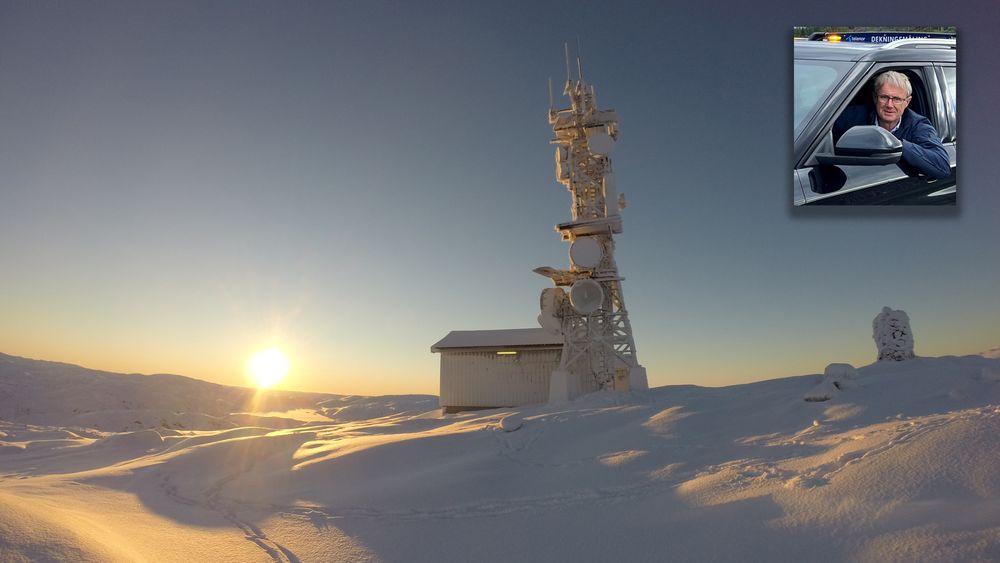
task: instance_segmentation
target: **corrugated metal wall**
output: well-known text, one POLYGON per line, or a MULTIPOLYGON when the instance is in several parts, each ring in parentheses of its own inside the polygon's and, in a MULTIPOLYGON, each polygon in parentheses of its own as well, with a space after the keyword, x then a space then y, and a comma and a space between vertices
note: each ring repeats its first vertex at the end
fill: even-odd
POLYGON ((459 351, 441 351, 440 406, 490 407, 509 406, 547 402, 548 398, 550 375, 559 365, 561 350, 526 350, 514 355, 501 355, 488 351, 465 352, 459 351))

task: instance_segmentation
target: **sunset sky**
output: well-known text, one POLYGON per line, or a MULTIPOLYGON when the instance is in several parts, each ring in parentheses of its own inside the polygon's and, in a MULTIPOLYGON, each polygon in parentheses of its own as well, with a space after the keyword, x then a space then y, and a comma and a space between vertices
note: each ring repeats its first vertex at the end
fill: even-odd
POLYGON ((352 394, 437 393, 438 358, 429 348, 450 330, 535 327, 539 292, 550 284, 532 268, 568 265, 567 248, 551 227, 569 218, 569 194, 556 182, 547 114, 549 76, 558 94, 564 75, 563 42, 581 43, 585 78, 596 87, 598 103, 619 111, 621 134, 614 161, 618 185, 629 201, 616 254, 639 354, 653 384, 719 385, 820 371, 832 361, 867 364, 876 359, 870 322, 885 304, 909 312, 918 355, 969 354, 1000 346, 1000 215, 995 64, 997 16, 940 11, 940 2, 909 2, 907 23, 957 25, 960 36, 959 104, 961 129, 958 209, 791 209, 791 26, 836 24, 870 12, 871 2, 853 2, 803 13, 796 2, 718 10, 709 5, 642 2, 623 8, 608 2, 132 2, 0 2, 0 352, 121 372, 175 373, 226 384, 245 384, 243 365, 254 351, 277 346, 292 363, 282 388, 352 394))

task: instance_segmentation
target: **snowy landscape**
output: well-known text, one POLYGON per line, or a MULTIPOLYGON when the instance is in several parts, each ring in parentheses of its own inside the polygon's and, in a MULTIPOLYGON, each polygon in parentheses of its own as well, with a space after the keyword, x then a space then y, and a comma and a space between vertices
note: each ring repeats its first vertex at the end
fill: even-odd
POLYGON ((597 392, 568 403, 441 415, 433 395, 357 397, 234 388, 173 375, 117 374, 0 354, 0 559, 4 561, 832 561, 987 561, 1000 559, 1000 362, 995 349, 978 356, 931 357, 879 362, 859 368, 833 363, 826 375, 818 373, 726 387, 667 386, 640 393, 597 392))
MULTIPOLYGON (((634 3, 224 2, 177 0, 170 2, 5 2, 0 16, 0 313, 0 562, 812 562, 1000 562, 1000 267, 995 112, 964 113, 960 204, 939 209, 791 209, 792 24, 873 19, 871 2, 823 5, 634 3), (920 324, 916 351, 908 313, 884 305, 904 306, 920 324)), ((965 38, 958 90, 972 109, 1000 91, 990 38, 999 24, 980 7, 908 2, 905 18, 956 26, 965 38)))

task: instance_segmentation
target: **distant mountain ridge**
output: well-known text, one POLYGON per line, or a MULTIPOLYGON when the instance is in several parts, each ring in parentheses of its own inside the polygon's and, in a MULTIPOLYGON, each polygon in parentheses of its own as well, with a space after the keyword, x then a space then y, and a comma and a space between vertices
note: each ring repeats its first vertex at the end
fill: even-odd
MULTIPOLYGON (((72 364, 24 358, 0 353, 0 420, 44 426, 76 426, 108 431, 127 431, 151 428, 194 429, 221 429, 248 425, 248 415, 230 416, 234 413, 280 411, 308 409, 323 413, 327 411, 319 404, 347 407, 355 403, 369 405, 365 412, 378 412, 370 406, 374 398, 320 393, 270 390, 259 392, 254 389, 222 385, 174 374, 124 374, 86 368, 72 364)), ((423 403, 437 402, 433 396, 408 396, 422 399, 423 403)), ((270 426, 282 426, 279 421, 269 420, 270 426)))

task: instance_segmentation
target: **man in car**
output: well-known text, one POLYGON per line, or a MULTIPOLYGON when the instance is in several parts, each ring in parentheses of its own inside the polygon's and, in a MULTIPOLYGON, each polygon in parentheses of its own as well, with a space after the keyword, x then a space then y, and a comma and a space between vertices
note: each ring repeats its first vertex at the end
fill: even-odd
POLYGON ((941 137, 928 119, 907 108, 912 96, 912 88, 907 75, 894 71, 888 71, 878 75, 874 81, 874 112, 863 106, 848 107, 836 121, 833 132, 835 140, 854 125, 877 125, 890 132, 903 143, 903 153, 900 165, 907 173, 919 172, 931 178, 941 179, 950 175, 949 157, 941 142, 941 137))

